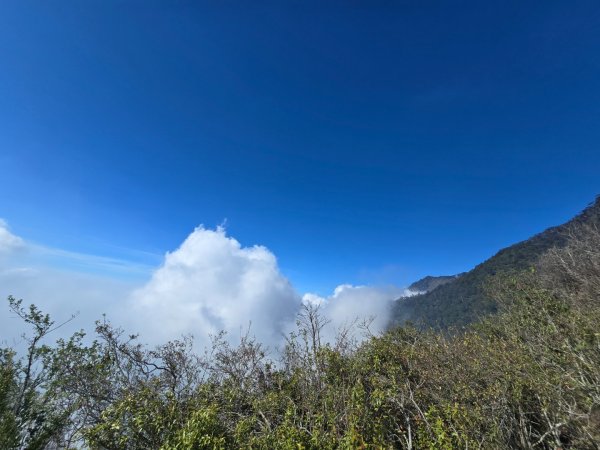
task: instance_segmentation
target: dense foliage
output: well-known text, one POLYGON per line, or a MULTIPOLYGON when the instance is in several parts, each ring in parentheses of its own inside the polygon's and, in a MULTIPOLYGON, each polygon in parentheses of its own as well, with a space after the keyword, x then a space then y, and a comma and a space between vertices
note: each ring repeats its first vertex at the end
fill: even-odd
POLYGON ((386 448, 425 449, 481 448, 488 449, 599 449, 600 438, 600 231, 592 226, 575 230, 567 246, 548 252, 532 270, 498 279, 486 288, 500 307, 500 313, 471 327, 442 334, 405 326, 357 343, 346 329, 334 344, 322 343, 321 332, 326 325, 317 308, 307 306, 298 318, 298 331, 289 336, 284 350, 274 359, 249 335, 243 337, 238 346, 230 346, 222 335, 214 336, 212 350, 200 355, 194 352, 191 339, 172 342, 150 350, 106 321, 97 322, 95 342, 87 343, 82 332, 48 347, 45 343, 56 324, 34 306, 24 309, 21 302, 9 297, 9 307, 33 328, 26 352, 21 358, 8 348, 0 352, 0 448, 60 448, 87 447, 97 449, 210 449, 233 448, 282 449, 386 448))
POLYGON ((427 276, 411 284, 407 289, 414 292, 426 293, 432 291, 440 286, 447 284, 454 281, 459 277, 465 273, 449 276, 427 276))
POLYGON ((411 321, 419 326, 443 328, 468 325, 488 314, 497 312, 499 304, 486 287, 489 283, 495 283, 494 278, 502 277, 507 273, 524 270, 534 265, 541 256, 551 249, 565 247, 573 230, 588 226, 600 226, 600 196, 595 202, 567 223, 559 226, 550 228, 524 241, 501 250, 496 254, 470 271, 453 280, 440 276, 442 283, 438 282, 438 286, 432 285, 430 289, 420 289, 428 292, 420 295, 397 301, 394 306, 393 321, 395 325, 401 325, 407 321, 411 321))

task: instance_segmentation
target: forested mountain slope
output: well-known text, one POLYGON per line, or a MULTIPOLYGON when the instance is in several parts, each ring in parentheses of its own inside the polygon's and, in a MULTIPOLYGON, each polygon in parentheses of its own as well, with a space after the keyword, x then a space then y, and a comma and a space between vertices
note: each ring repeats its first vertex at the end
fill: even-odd
POLYGON ((464 274, 457 274, 459 275, 441 276, 427 276, 411 284, 408 288, 411 291, 417 293, 426 293, 431 291, 442 285, 446 284, 454 280, 464 274))
POLYGON ((231 345, 220 333, 205 352, 195 350, 192 336, 151 348, 104 318, 98 322, 91 341, 81 332, 52 344, 52 331, 61 326, 35 306, 9 296, 9 312, 31 326, 23 338, 28 347, 22 351, 0 346, 0 448, 13 450, 70 448, 116 449, 259 449, 263 450, 414 449, 482 448, 487 449, 599 450, 600 446, 600 232, 597 202, 567 225, 552 229, 505 250, 471 272, 432 290, 428 296, 477 275, 492 280, 499 313, 454 334, 398 326, 380 336, 366 335, 364 341, 355 340, 350 329, 340 330, 334 342, 325 342, 320 333, 328 322, 316 305, 306 304, 297 316, 297 328, 289 333, 280 352, 271 352, 250 335, 242 336, 238 345, 231 345), (532 264, 537 270, 504 277, 501 271, 532 264), (537 260, 526 253, 553 246, 537 260))
POLYGON ((531 268, 542 254, 552 247, 561 247, 565 245, 572 230, 585 225, 600 225, 600 196, 581 213, 565 224, 550 228, 526 240, 501 250, 495 255, 470 271, 431 289, 423 289, 426 293, 407 298, 399 299, 394 306, 392 326, 410 321, 420 326, 446 328, 452 326, 461 326, 475 321, 487 314, 496 312, 497 306, 484 287, 492 279, 498 275, 509 272, 516 272, 531 268))

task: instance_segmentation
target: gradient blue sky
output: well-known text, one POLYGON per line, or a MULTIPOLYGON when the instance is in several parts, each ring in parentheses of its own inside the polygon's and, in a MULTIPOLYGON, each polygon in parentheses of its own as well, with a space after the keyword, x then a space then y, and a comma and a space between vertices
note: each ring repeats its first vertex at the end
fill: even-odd
POLYGON ((571 218, 600 192, 600 5, 597 1, 413 2, 340 2, 57 1, 2 0, 0 10, 0 213, 17 235, 44 246, 157 265, 165 252, 175 249, 198 224, 214 227, 226 220, 228 233, 245 245, 264 244, 277 256, 282 270, 301 291, 327 292, 340 283, 408 283, 424 275, 463 272, 507 245, 571 218))

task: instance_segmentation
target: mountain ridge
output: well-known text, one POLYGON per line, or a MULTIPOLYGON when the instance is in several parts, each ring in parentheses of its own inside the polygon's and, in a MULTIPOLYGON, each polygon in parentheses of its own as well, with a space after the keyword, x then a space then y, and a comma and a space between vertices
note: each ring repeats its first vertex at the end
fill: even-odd
MULTIPOLYGON (((423 293, 397 300, 393 307, 391 326, 397 326, 409 321, 421 327, 446 328, 454 326, 463 326, 476 321, 486 315, 498 311, 495 302, 485 291, 485 286, 492 278, 504 273, 521 271, 533 266, 542 254, 553 247, 562 247, 567 243, 570 228, 587 224, 600 225, 600 195, 583 210, 570 220, 560 225, 551 227, 525 240, 504 248, 466 273, 452 277, 444 276, 442 282, 423 293)), ((416 282, 418 286, 422 282, 421 286, 427 285, 428 276, 416 282)))
POLYGON ((411 292, 425 293, 429 292, 435 289, 440 286, 448 283, 454 280, 465 273, 460 273, 462 274, 450 275, 432 276, 430 275, 426 276, 415 282, 411 284, 408 288, 411 292))

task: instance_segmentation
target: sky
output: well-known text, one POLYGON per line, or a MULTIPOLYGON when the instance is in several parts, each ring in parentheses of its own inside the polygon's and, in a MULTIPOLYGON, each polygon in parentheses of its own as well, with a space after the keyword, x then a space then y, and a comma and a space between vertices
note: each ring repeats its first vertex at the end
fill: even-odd
MULTIPOLYGON (((422 276, 465 272, 502 248, 569 219, 600 194, 600 5, 595 1, 496 2, 438 1, 201 2, 193 1, 47 1, 5 0, 0 3, 0 202, 3 284, 0 295, 28 296, 37 302, 63 297, 62 304, 98 313, 102 297, 122 298, 121 306, 170 311, 175 291, 186 298, 180 314, 218 314, 211 325, 230 323, 230 312, 197 312, 214 304, 216 293, 235 300, 227 311, 257 301, 257 309, 277 309, 282 296, 294 304, 307 293, 326 300, 363 287, 392 295, 422 276), (232 280, 242 284, 261 280, 251 300, 221 288, 232 280), (33 271, 46 274, 26 283, 13 277, 33 271), (211 296, 198 301, 198 289, 213 289, 211 296), (217 266, 230 275, 210 275, 217 266), (86 285, 64 294, 59 288, 86 285), (192 260, 192 270, 178 271, 192 260), (169 276, 182 281, 174 288, 169 276), (155 293, 168 291, 168 300, 155 293)), ((285 321, 293 308, 276 313, 274 320, 285 321)))

